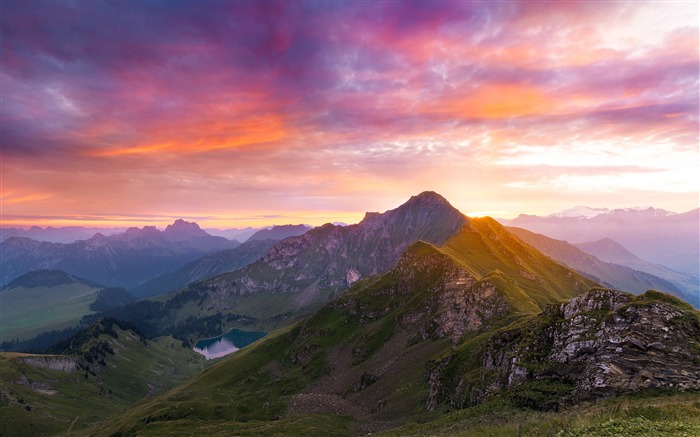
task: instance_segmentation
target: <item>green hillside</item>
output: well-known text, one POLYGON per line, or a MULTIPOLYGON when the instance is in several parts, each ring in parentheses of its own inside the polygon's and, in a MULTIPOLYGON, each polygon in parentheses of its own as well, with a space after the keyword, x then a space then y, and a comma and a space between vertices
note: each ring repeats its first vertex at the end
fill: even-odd
MULTIPOLYGON (((537 288, 505 274, 521 268, 511 256, 522 249, 514 239, 507 255, 498 254, 500 270, 477 276, 463 267, 470 257, 492 257, 497 245, 487 245, 481 251, 454 256, 426 243, 416 243, 407 250, 395 268, 386 274, 364 280, 302 322, 271 334, 254 346, 226 358, 191 381, 110 421, 99 433, 122 432, 126 434, 166 435, 186 429, 208 432, 213 430, 254 434, 267 427, 278 432, 303 434, 315 429, 331 430, 342 435, 396 426, 410 416, 428 414, 426 368, 432 360, 449 352, 458 345, 489 337, 502 328, 533 317, 539 310, 536 301, 556 300, 571 291, 553 285, 537 288), (549 287, 555 295, 548 298, 549 287)), ((518 253, 522 259, 532 257, 530 270, 537 277, 546 277, 541 267, 553 268, 551 260, 538 258, 531 248, 528 253, 518 253)), ((559 267, 564 276, 555 285, 585 287, 590 282, 565 268, 559 267)), ((454 253, 458 244, 468 240, 469 236, 458 237, 446 245, 454 253)), ((485 272, 489 264, 485 262, 478 267, 485 272)), ((461 233, 473 231, 466 227, 461 233)))
POLYGON ((83 315, 93 313, 89 306, 97 299, 98 293, 103 287, 93 285, 89 285, 79 282, 73 282, 48 286, 38 285, 30 287, 22 285, 4 289, 0 294, 0 311, 2 324, 0 328, 0 341, 16 339, 28 339, 44 331, 64 329, 76 325, 83 315))
POLYGON ((582 291, 591 282, 520 242, 489 219, 474 220, 440 249, 422 242, 412 245, 390 272, 360 281, 347 292, 297 324, 272 333, 258 343, 224 359, 185 384, 129 410, 92 431, 90 435, 358 435, 386 432, 395 435, 457 434, 474 435, 604 435, 628 428, 663 435, 700 430, 697 397, 677 393, 675 387, 700 390, 700 363, 695 352, 700 351, 700 316, 688 305, 666 294, 650 291, 641 296, 600 288, 582 291), (608 411, 586 401, 616 396, 617 409, 608 411), (647 400, 629 397, 630 392, 652 396, 647 400), (628 372, 607 372, 620 367, 628 372), (564 296, 579 296, 562 302, 564 296), (645 351, 654 349, 653 359, 645 351))
POLYGON ((496 272, 510 279, 512 289, 522 295, 527 295, 539 307, 576 296, 597 285, 594 281, 586 278, 559 264, 514 236, 491 217, 470 218, 466 227, 447 242, 440 250, 454 257, 466 270, 479 277, 496 272))
POLYGON ((72 275, 60 270, 36 270, 20 276, 0 290, 0 342, 9 342, 2 346, 14 351, 27 351, 42 350, 43 346, 39 347, 33 346, 23 349, 13 349, 20 343, 34 342, 37 335, 51 331, 63 331, 69 328, 80 329, 83 316, 111 309, 129 302, 134 299, 125 289, 116 287, 106 287, 91 281, 72 275))
POLYGON ((206 365, 204 358, 192 351, 181 347, 178 341, 165 337, 150 341, 128 329, 123 329, 111 322, 101 321, 68 342, 68 354, 42 355, 11 353, 0 353, 0 416, 0 435, 15 436, 50 435, 63 434, 94 426, 143 398, 157 395, 201 371, 206 365))

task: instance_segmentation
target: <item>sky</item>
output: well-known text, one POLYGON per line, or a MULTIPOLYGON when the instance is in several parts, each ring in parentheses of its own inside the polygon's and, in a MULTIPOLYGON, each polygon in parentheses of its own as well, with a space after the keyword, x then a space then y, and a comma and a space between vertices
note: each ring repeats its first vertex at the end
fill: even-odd
POLYGON ((1 194, 3 226, 62 225, 107 226, 165 224, 182 217, 209 227, 235 227, 293 223, 358 222, 366 212, 391 209, 424 190, 437 191, 468 216, 513 217, 520 213, 544 215, 578 205, 609 207, 653 206, 684 213, 700 204, 699 78, 699 2, 531 1, 281 1, 3 1, 0 5, 1 42, 0 85, 1 194))

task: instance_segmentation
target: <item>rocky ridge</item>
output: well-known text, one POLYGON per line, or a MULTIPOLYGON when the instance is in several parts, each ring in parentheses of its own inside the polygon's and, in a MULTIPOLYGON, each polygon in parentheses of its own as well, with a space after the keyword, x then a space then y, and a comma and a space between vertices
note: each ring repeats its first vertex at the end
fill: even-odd
POLYGON ((523 405, 540 409, 555 409, 584 400, 630 393, 649 388, 700 389, 700 316, 690 306, 670 296, 654 291, 636 297, 620 291, 604 289, 595 289, 566 303, 548 306, 542 314, 523 326, 496 334, 479 348, 479 378, 455 375, 452 361, 458 359, 456 354, 434 363, 427 373, 430 389, 428 407, 432 409, 444 401, 457 408, 478 403, 490 396, 509 390, 523 405), (537 402, 546 398, 547 402, 537 402))
POLYGON ((405 204, 384 213, 368 213, 359 224, 346 226, 327 224, 310 230, 302 235, 289 237, 272 246, 261 259, 239 270, 195 282, 172 296, 165 306, 169 313, 178 312, 189 301, 196 301, 201 308, 200 315, 233 313, 262 320, 279 319, 326 302, 362 279, 385 272, 392 268, 407 247, 420 240, 439 245, 461 230, 467 219, 463 214, 450 205, 446 199, 434 192, 424 192, 409 199, 405 204), (267 299, 260 296, 277 296, 267 299))

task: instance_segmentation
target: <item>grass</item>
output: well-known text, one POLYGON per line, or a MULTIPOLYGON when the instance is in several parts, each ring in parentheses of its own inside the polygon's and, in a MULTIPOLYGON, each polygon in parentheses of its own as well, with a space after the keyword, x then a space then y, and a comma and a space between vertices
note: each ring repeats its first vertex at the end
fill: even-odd
POLYGON ((0 435, 51 435, 93 427, 148 395, 152 396, 162 392, 198 373, 207 366, 204 358, 192 351, 179 346, 179 342, 169 338, 160 338, 146 344, 130 331, 123 331, 117 328, 118 338, 102 335, 90 341, 97 342, 108 341, 116 355, 106 354, 105 359, 106 365, 95 375, 80 369, 71 373, 28 364, 23 360, 29 358, 54 360, 53 356, 9 353, 0 353, 0 416, 0 435))
MULTIPOLYGON (((350 427, 352 422, 351 418, 340 416, 318 415, 300 415, 269 421, 248 421, 244 422, 224 420, 217 421, 181 420, 175 420, 168 422, 158 422, 146 424, 136 435, 163 436, 185 435, 196 436, 204 435, 214 437, 219 436, 223 437, 236 436, 305 436, 318 435, 331 436, 345 436, 353 434, 350 427)), ((125 436, 130 434, 117 432, 111 435, 117 437, 125 436)))
MULTIPOLYGON (((498 375, 481 365, 480 359, 494 335, 516 333, 503 341, 517 341, 517 335, 535 335, 522 331, 536 318, 527 283, 509 292, 512 299, 521 305, 517 310, 495 317, 483 331, 467 333, 460 344, 454 345, 449 339, 435 340, 416 334, 434 315, 432 305, 443 290, 445 273, 454 271, 457 259, 421 242, 408 251, 409 259, 387 274, 362 281, 338 299, 292 327, 282 328, 235 354, 217 361, 195 378, 159 396, 143 399, 145 388, 134 381, 157 381, 176 377, 159 357, 168 353, 160 348, 177 347, 174 342, 139 348, 139 338, 120 335, 123 359, 114 374, 105 373, 100 386, 89 386, 88 396, 103 416, 78 420, 72 430, 85 435, 307 435, 312 434, 349 435, 386 430, 387 435, 597 435, 626 426, 662 433, 696 431, 700 406, 697 396, 656 393, 654 397, 629 397, 581 406, 554 413, 531 410, 566 395, 572 387, 553 382, 533 381, 473 406, 472 389, 485 391, 498 375), (436 411, 428 411, 428 371, 447 362, 438 375, 443 386, 436 411), (296 401, 326 402, 319 410, 294 407, 296 401), (134 405, 106 421, 109 415, 135 401, 134 405), (372 382, 359 388, 362 375, 370 375, 372 382), (112 390, 109 404, 99 397, 107 390, 112 390), (308 414, 332 411, 334 401, 338 402, 337 414, 308 414), (405 324, 408 315, 419 314, 418 321, 405 324), (148 369, 142 368, 144 362, 156 363, 148 369), (428 319, 421 321, 423 311, 428 319)), ((486 277, 500 289, 512 285, 506 272, 523 266, 513 263, 486 277)), ((55 429, 65 431, 75 419, 64 413, 55 429)), ((25 405, 16 398, 7 402, 19 418, 25 405)), ((652 293, 641 299, 658 301, 666 298, 652 293)), ((539 260, 520 254, 518 259, 528 259, 531 266, 539 260)), ((579 279, 567 275, 562 284, 579 279)))
POLYGON ((522 308, 532 308, 532 301, 541 308, 545 305, 574 297, 587 291, 598 284, 555 262, 535 249, 523 243, 494 220, 488 217, 469 220, 469 224, 459 233, 447 241, 439 250, 450 255, 468 271, 478 278, 497 273, 506 279, 502 283, 511 285, 503 290, 516 302, 516 306, 522 308))
POLYGON ((82 316, 93 312, 89 308, 90 304, 94 302, 100 289, 79 283, 57 285, 50 287, 41 286, 32 288, 18 287, 0 292, 0 341, 16 339, 27 339, 46 331, 57 329, 62 329, 76 325, 82 316))
POLYGON ((700 436, 700 395, 696 392, 668 394, 650 392, 644 395, 628 396, 598 401, 594 403, 582 404, 560 412, 542 412, 514 407, 502 399, 496 399, 471 408, 422 417, 423 424, 415 422, 377 435, 390 436, 419 436, 442 435, 467 436, 546 436, 579 437, 633 435, 648 436, 700 436))
MULTIPOLYGON (((248 422, 271 421, 274 430, 278 426, 275 419, 285 418, 292 400, 296 394, 315 383, 330 384, 333 388, 321 393, 338 396, 341 401, 357 405, 372 405, 371 417, 395 420, 426 411, 426 394, 425 365, 431 357, 453 347, 449 340, 425 340, 407 341, 414 332, 405 331, 398 322, 411 313, 426 311, 425 307, 441 289, 443 272, 456 268, 454 260, 429 244, 419 243, 408 253, 412 257, 404 267, 413 270, 409 281, 396 271, 363 281, 344 294, 340 299, 322 308, 313 315, 294 326, 272 333, 254 345, 220 361, 193 380, 158 398, 133 408, 98 430, 100 434, 133 435, 166 433, 173 426, 204 426, 219 429, 217 423, 225 420, 248 422), (362 374, 378 375, 378 379, 369 388, 356 389, 362 374), (342 383, 328 382, 328 378, 342 380, 342 383), (387 362, 391 363, 390 371, 386 371, 387 362)), ((504 316, 504 323, 513 319, 504 316)))

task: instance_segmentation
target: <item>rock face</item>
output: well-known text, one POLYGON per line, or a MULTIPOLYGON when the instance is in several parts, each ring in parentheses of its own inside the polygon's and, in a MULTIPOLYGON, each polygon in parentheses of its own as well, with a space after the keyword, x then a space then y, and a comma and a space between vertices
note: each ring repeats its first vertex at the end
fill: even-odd
POLYGON ((189 283, 239 269, 261 258, 278 240, 262 240, 258 239, 244 242, 240 246, 206 255, 187 264, 175 271, 158 276, 131 290, 132 294, 138 297, 148 297, 174 291, 184 287, 189 283))
POLYGON ((457 233, 466 222, 465 216, 450 205, 448 201, 434 192, 425 192, 411 198, 399 208, 382 213, 368 213, 358 225, 340 226, 328 224, 312 230, 300 236, 288 238, 272 247, 257 265, 244 269, 238 275, 213 279, 206 284, 227 295, 244 295, 264 291, 274 293, 300 292, 318 280, 316 287, 322 290, 342 291, 360 279, 388 271, 396 262, 407 247, 420 239, 439 246, 451 236, 457 233))
POLYGON ((313 228, 302 224, 297 225, 287 225, 275 226, 270 229, 263 229, 256 232, 247 239, 246 242, 260 240, 271 240, 280 241, 289 237, 302 235, 313 228))
POLYGON ((545 409, 555 409, 572 402, 633 392, 648 388, 700 389, 700 316, 688 305, 667 295, 652 290, 638 297, 615 290, 595 289, 566 303, 550 306, 539 316, 522 329, 506 331, 496 335, 481 348, 480 359, 480 380, 457 376, 447 376, 446 369, 454 368, 454 355, 434 364, 427 374, 430 387, 428 406, 433 408, 443 401, 458 407, 476 403, 507 388, 526 406, 545 409), (550 401, 544 404, 536 402, 539 395, 549 395, 550 401))
POLYGON ((18 360, 30 366, 60 371, 68 373, 74 373, 78 371, 78 359, 72 356, 50 355, 34 355, 30 356, 17 358, 18 360))
POLYGON ((353 316, 359 315, 364 321, 377 320, 401 307, 395 318, 400 328, 416 336, 415 340, 431 340, 447 338, 456 344, 461 340, 466 332, 476 332, 493 320, 503 318, 514 311, 501 290, 488 280, 478 280, 463 269, 448 256, 426 243, 418 242, 409 248, 400 259, 381 287, 370 285, 367 293, 372 293, 370 298, 387 303, 378 307, 376 303, 367 301, 366 295, 348 296, 330 303, 331 307, 342 310, 353 316), (417 300, 420 295, 420 304, 407 304, 412 300, 417 300))

